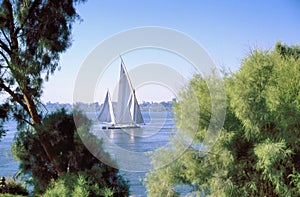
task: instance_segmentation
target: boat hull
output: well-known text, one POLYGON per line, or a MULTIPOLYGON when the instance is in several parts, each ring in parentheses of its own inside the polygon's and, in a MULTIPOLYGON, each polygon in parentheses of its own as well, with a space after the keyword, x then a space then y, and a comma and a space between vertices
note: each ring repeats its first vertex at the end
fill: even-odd
POLYGON ((103 128, 101 129, 108 129, 106 130, 111 129, 125 129, 136 128, 140 128, 140 125, 106 125, 101 127, 103 128))

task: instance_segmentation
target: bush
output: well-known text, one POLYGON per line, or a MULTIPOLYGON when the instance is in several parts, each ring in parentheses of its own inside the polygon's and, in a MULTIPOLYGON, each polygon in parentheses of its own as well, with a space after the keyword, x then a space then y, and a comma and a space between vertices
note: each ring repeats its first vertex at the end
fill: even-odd
MULTIPOLYGON (((300 196, 300 94, 300 48, 296 46, 288 46, 278 43, 273 51, 266 51, 254 50, 243 60, 241 68, 237 72, 228 75, 224 78, 227 104, 226 117, 222 130, 215 144, 211 147, 201 146, 205 143, 208 136, 214 136, 212 132, 215 127, 212 123, 216 119, 212 112, 213 104, 206 81, 212 79, 195 76, 190 82, 187 89, 183 91, 174 107, 177 127, 179 127, 176 136, 185 136, 173 142, 175 146, 168 148, 160 149, 153 157, 154 170, 147 174, 146 184, 149 196, 176 196, 180 191, 176 190, 176 186, 188 186, 191 190, 189 195, 200 195, 205 192, 209 196, 256 196, 260 197, 271 196, 300 196), (165 167, 159 168, 165 160, 172 159, 182 149, 182 145, 190 140, 194 142, 182 155, 165 167), (197 114, 193 113, 196 108, 190 104, 190 94, 194 92, 197 97, 198 105, 201 113, 197 114), (198 117, 197 129, 192 128, 190 123, 198 117)), ((214 106, 218 106, 217 99, 214 106)), ((216 97, 221 100, 226 98, 216 97)), ((219 109, 214 107, 215 112, 219 109)))
POLYGON ((4 183, 2 183, 0 190, 0 194, 4 194, 0 196, 3 196, 5 193, 5 196, 13 196, 8 194, 19 195, 27 195, 29 194, 26 188, 23 183, 17 182, 13 179, 6 182, 4 178, 4 183))
MULTIPOLYGON (((120 196, 120 193, 116 195, 113 188, 103 187, 101 188, 100 184, 96 182, 94 177, 89 177, 88 173, 86 172, 81 172, 77 174, 71 173, 73 174, 67 174, 61 177, 57 180, 52 182, 51 183, 46 191, 43 196, 46 197, 70 197, 68 196, 76 197, 97 196, 111 197, 114 196, 120 196)), ((123 196, 127 196, 128 194, 126 191, 123 196)))

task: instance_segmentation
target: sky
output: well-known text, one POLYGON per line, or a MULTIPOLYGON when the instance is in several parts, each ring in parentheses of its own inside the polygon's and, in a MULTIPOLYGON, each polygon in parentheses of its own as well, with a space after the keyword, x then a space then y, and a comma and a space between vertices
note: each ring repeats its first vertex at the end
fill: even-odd
MULTIPOLYGON (((72 45, 66 52, 61 55, 60 70, 55 72, 48 82, 44 83, 44 93, 42 99, 45 102, 73 103, 74 99, 74 89, 78 75, 81 75, 81 69, 86 60, 93 51, 106 40, 122 32, 136 28, 149 26, 167 28, 183 33, 194 40, 207 52, 218 68, 227 68, 234 72, 238 70, 244 57, 248 54, 251 49, 272 49, 277 41, 290 45, 300 45, 300 0, 281 0, 223 1, 213 0, 209 1, 199 0, 182 1, 176 0, 146 0, 142 1, 138 0, 117 1, 113 0, 90 0, 85 3, 78 5, 77 10, 82 19, 73 25, 72 45)), ((160 66, 164 65, 182 75, 184 83, 194 74, 193 66, 181 57, 171 52, 158 49, 143 48, 124 53, 122 57, 125 63, 133 84, 136 89, 136 94, 139 101, 158 101, 169 100, 177 96, 180 87, 173 88, 168 85, 155 81, 144 83, 135 82, 134 74, 140 66, 155 64, 160 66)), ((110 90, 114 101, 117 81, 119 73, 120 57, 111 60, 111 64, 107 65, 105 72, 98 76, 97 83, 93 93, 95 102, 103 102, 106 89, 110 90)), ((152 73, 154 78, 161 71, 157 70, 152 73)), ((145 78, 149 73, 144 73, 145 78)), ((170 77, 165 73, 166 78, 170 77)))

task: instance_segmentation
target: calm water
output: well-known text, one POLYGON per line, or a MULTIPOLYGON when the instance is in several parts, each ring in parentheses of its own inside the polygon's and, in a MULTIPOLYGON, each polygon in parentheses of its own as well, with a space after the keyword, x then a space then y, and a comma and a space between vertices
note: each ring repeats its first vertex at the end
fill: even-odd
MULTIPOLYGON (((95 124, 92 132, 100 138, 106 139, 104 147, 117 162, 121 169, 120 173, 129 180, 131 195, 138 196, 147 196, 145 187, 142 182, 149 168, 151 168, 150 162, 151 160, 148 153, 164 146, 169 142, 170 136, 174 134, 175 130, 175 127, 173 119, 173 114, 169 112, 153 112, 149 113, 143 112, 143 116, 146 123, 147 124, 137 129, 102 130, 100 125, 95 124)), ((0 146, 0 176, 13 176, 18 170, 18 163, 13 158, 10 149, 16 129, 16 125, 13 121, 5 126, 9 130, 6 136, 1 139, 0 146)))
POLYGON ((109 152, 111 156, 117 163, 123 175, 130 181, 130 185, 131 195, 138 196, 146 196, 146 189, 142 182, 145 177, 145 175, 152 167, 150 163, 151 159, 149 153, 167 145, 171 136, 175 134, 176 130, 175 127, 173 114, 169 112, 153 112, 149 113, 143 112, 143 116, 146 124, 140 128, 130 129, 125 129, 105 130, 101 129, 101 125, 97 124, 94 125, 93 132, 98 138, 105 139, 104 146, 105 150, 109 152))
POLYGON ((18 162, 14 160, 11 151, 11 145, 13 141, 14 136, 16 131, 16 123, 14 122, 9 122, 4 125, 5 127, 8 131, 5 137, 2 138, 0 142, 0 177, 5 176, 7 176, 12 177, 18 170, 18 162))

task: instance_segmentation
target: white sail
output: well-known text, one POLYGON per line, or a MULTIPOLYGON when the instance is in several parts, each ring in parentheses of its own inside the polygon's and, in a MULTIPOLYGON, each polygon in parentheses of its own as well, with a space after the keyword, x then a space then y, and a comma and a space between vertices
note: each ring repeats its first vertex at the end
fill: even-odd
POLYGON ((134 123, 139 124, 144 124, 144 122, 139 106, 136 98, 135 91, 133 90, 131 98, 130 108, 130 112, 133 119, 134 123))
POLYGON ((100 122, 107 123, 115 124, 116 123, 115 118, 115 116, 113 110, 112 102, 110 96, 110 95, 108 90, 107 92, 104 103, 103 104, 102 108, 98 117, 98 119, 100 122))
POLYGON ((132 92, 132 88, 131 83, 124 65, 123 60, 121 63, 120 77, 119 82, 118 96, 118 100, 116 112, 116 120, 118 124, 133 124, 134 122, 131 115, 129 106, 130 106, 132 92))
POLYGON ((118 90, 118 99, 115 114, 114 113, 111 100, 108 92, 106 98, 106 99, 99 117, 100 122, 110 122, 114 125, 108 128, 135 128, 140 126, 138 124, 144 123, 144 122, 138 103, 136 98, 134 89, 133 88, 122 58, 121 59, 121 66, 119 83, 118 90))

